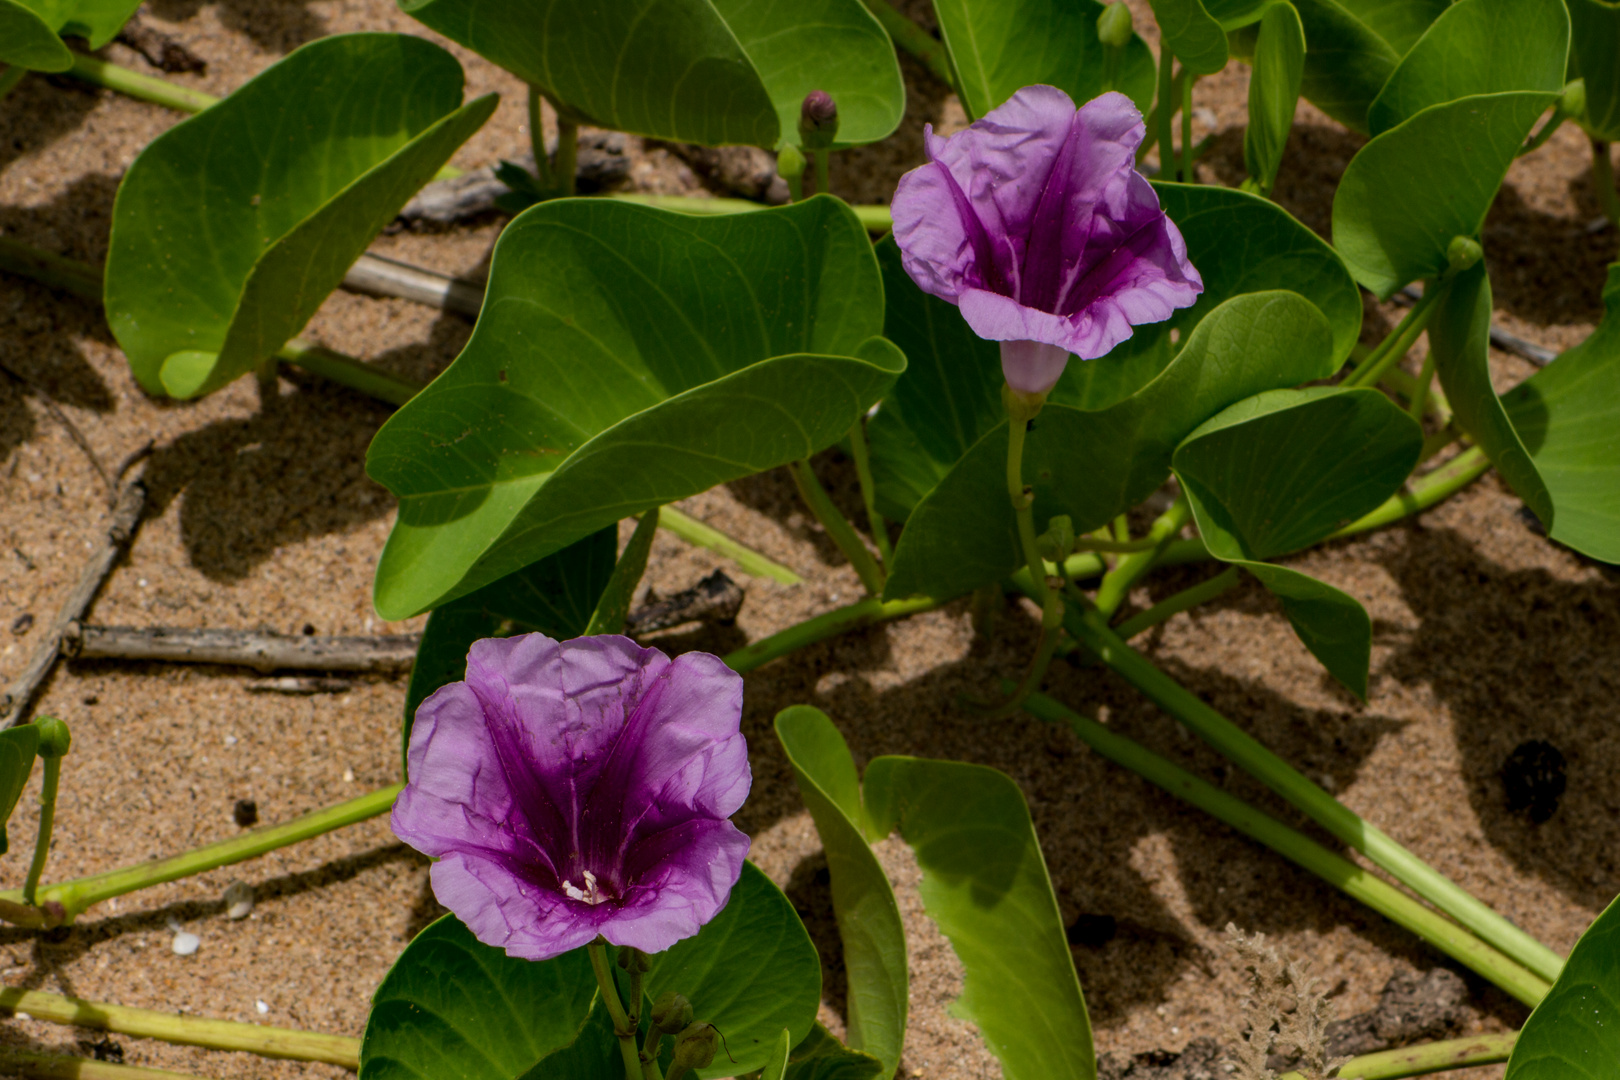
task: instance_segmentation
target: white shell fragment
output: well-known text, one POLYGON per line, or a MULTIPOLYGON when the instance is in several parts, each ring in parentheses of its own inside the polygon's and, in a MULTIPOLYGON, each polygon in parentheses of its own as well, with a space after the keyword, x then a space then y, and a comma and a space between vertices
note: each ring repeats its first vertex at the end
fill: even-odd
POLYGON ((269 1014, 270 1008, 269 1006, 264 1000, 257 1000, 255 1006, 257 1012, 261 1015, 269 1014))
POLYGON ((200 946, 200 938, 195 934, 184 930, 174 935, 172 943, 172 949, 175 954, 181 956, 189 956, 195 954, 200 946))
POLYGON ((223 901, 226 906, 226 916, 232 920, 239 920, 247 917, 254 910, 255 894, 253 886, 238 880, 232 882, 224 892, 223 901))

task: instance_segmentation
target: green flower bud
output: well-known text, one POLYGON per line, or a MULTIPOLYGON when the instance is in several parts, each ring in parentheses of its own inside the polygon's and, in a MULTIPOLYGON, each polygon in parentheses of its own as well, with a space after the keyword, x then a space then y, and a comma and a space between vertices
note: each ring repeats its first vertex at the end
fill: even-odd
POLYGON ((1122 48, 1129 44, 1134 28, 1130 10, 1123 0, 1116 0, 1104 8, 1097 21, 1098 38, 1104 46, 1122 48))
POLYGON ((697 1022, 689 1025, 676 1036, 671 1074, 707 1067, 714 1060, 719 1041, 717 1029, 711 1024, 704 1022, 697 1022))
POLYGON ((667 990, 654 1001, 649 1015, 652 1026, 658 1032, 673 1035, 679 1034, 693 1023, 693 1008, 689 1000, 684 996, 667 990))
POLYGON ((803 99, 799 128, 802 144, 806 149, 817 150, 829 149, 835 141, 839 125, 838 110, 833 98, 823 90, 813 90, 803 99))
POLYGON ((785 179, 791 181, 796 179, 803 175, 806 167, 806 160, 803 153, 796 147, 789 145, 780 150, 777 156, 777 172, 785 179))
POLYGON ((38 730, 39 738, 36 752, 40 758, 47 759, 64 757, 70 751, 71 737, 67 724, 56 718, 47 716, 39 716, 32 722, 38 730))
POLYGON ((1585 116, 1587 105, 1587 98, 1584 78, 1577 78, 1566 85, 1561 94, 1558 104, 1558 109, 1563 115, 1578 118, 1585 116))
POLYGON ((1057 515, 1049 520, 1047 530, 1036 538, 1036 546, 1044 560, 1059 564, 1072 552, 1076 539, 1071 517, 1064 515, 1057 515))
POLYGON ((1447 256, 1450 272, 1454 274, 1468 269, 1481 260, 1484 252, 1479 242, 1470 237, 1458 235, 1453 238, 1447 248, 1447 256))

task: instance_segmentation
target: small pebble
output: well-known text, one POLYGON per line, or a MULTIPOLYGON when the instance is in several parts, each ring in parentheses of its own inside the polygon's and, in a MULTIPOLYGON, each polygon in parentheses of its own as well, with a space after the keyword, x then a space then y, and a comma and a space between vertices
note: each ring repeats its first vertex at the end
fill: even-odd
POLYGON ((346 768, 342 778, 345 783, 350 783, 354 782, 355 776, 352 768, 346 768))
POLYGON ((195 954, 200 946, 200 939, 196 934, 182 930, 173 937, 172 950, 178 956, 189 956, 195 954))
POLYGON ((239 920, 247 917, 254 910, 255 895, 253 886, 239 880, 233 882, 225 891, 223 899, 227 906, 226 915, 232 920, 239 920))
POLYGON ((256 1000, 256 1011, 261 1015, 265 1015, 270 1011, 269 1006, 264 1000, 256 1000))
POLYGON ((248 828, 258 823, 258 808, 255 800, 245 799, 237 799, 233 807, 233 819, 240 828, 248 828))

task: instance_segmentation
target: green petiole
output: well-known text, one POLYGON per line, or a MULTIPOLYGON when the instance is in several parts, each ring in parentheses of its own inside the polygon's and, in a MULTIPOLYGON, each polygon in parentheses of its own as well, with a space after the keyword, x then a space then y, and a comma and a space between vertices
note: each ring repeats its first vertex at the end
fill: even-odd
POLYGON ((1167 620, 1174 615, 1205 603, 1227 592, 1239 583, 1240 573, 1238 567, 1230 567, 1221 573, 1200 583, 1179 592, 1118 625, 1114 631, 1123 640, 1128 640, 1150 628, 1167 620))
POLYGON ((1161 40, 1158 89, 1156 111, 1159 151, 1159 176, 1164 179, 1174 179, 1175 161, 1172 148, 1173 114, 1179 95, 1173 79, 1173 56, 1161 40))
POLYGON ((587 950, 599 987, 599 996, 612 1019, 625 1070, 625 1080, 642 1080, 642 1069, 638 1049, 635 1044, 636 1029, 626 1012, 606 957, 604 939, 599 936, 587 944, 587 950))
POLYGON ((1373 386, 1382 378, 1386 371, 1398 363, 1411 348, 1425 327, 1434 301, 1439 296, 1439 286, 1434 282, 1428 282, 1422 295, 1398 325, 1341 384, 1346 387, 1373 386))
POLYGON ((897 46, 922 62, 932 75, 952 90, 958 90, 957 81, 950 65, 950 60, 944 45, 920 26, 884 0, 864 0, 865 5, 873 14, 897 46))
POLYGON ((61 757, 43 757, 43 777, 40 801, 41 809, 34 853, 25 881, 21 896, 21 903, 30 907, 36 906, 36 896, 39 881, 48 858, 60 777, 61 757))
POLYGON ((1131 554, 1120 560, 1116 567, 1105 575, 1096 598, 1096 606, 1104 619, 1111 618, 1137 581, 1158 562, 1163 549, 1171 542, 1191 518, 1190 504, 1183 493, 1151 526, 1145 539, 1153 545, 1146 550, 1131 554))
POLYGON ((849 437, 870 532, 878 548, 881 561, 886 570, 892 565, 893 555, 885 521, 876 508, 876 488, 871 467, 870 451, 866 436, 864 418, 852 427, 849 437))
POLYGON ((732 560, 747 573, 757 577, 766 577, 786 585, 802 584, 803 578, 787 567, 744 545, 722 532, 666 504, 660 511, 660 527, 690 544, 711 550, 732 560))
POLYGON ((805 503, 852 566, 868 593, 874 597, 881 595, 884 585, 884 573, 847 520, 832 501, 806 459, 790 463, 788 469, 805 503))

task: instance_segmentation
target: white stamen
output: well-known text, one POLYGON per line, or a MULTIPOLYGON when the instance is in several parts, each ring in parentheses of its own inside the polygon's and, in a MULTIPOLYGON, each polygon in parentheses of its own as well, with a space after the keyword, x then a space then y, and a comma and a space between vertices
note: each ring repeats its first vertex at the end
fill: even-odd
POLYGON ((589 904, 593 906, 605 902, 607 898, 599 892, 596 875, 591 870, 585 870, 583 874, 586 887, 582 890, 576 887, 569 881, 565 880, 561 883, 563 892, 571 899, 589 904))

